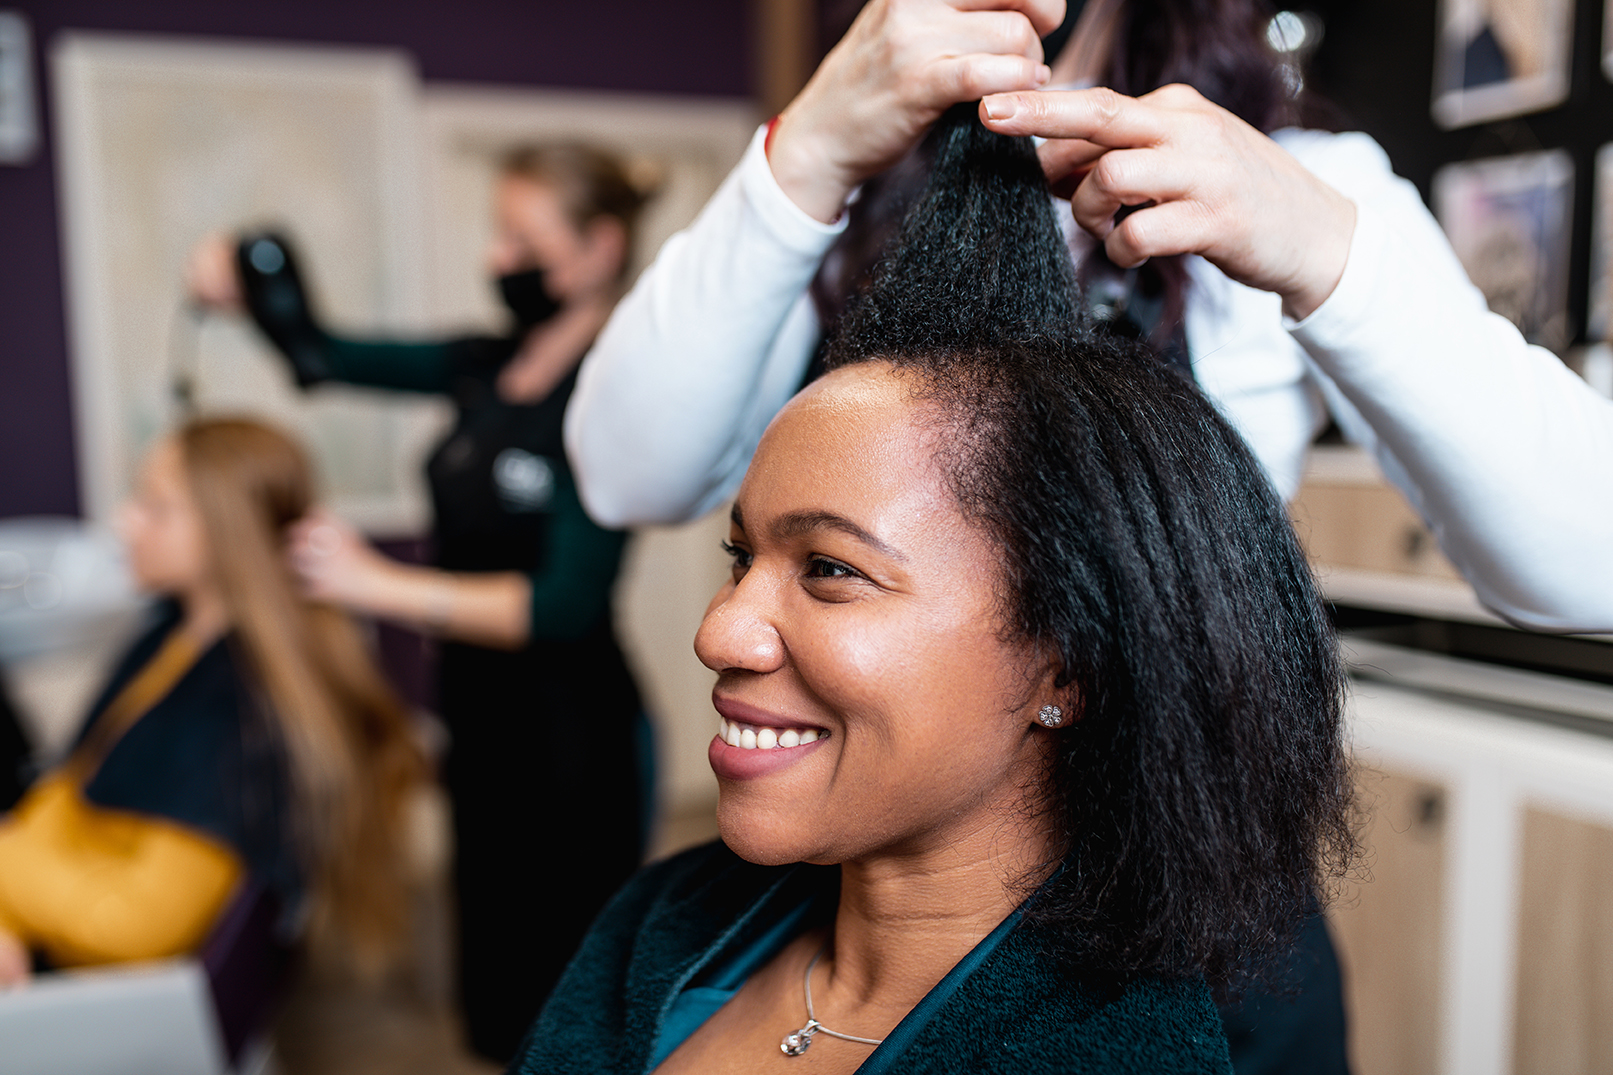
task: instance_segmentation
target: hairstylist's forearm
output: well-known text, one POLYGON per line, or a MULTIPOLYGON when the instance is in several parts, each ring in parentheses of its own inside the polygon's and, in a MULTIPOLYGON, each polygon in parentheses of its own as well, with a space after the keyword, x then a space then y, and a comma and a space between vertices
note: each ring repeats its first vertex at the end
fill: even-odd
POLYGON ((388 340, 358 340, 326 335, 325 358, 330 365, 333 379, 352 384, 394 390, 433 394, 450 392, 453 384, 455 344, 451 342, 412 342, 388 340))
POLYGON ((1437 532, 1442 546, 1488 606, 1515 622, 1538 630, 1613 631, 1613 572, 1606 567, 1613 544, 1613 402, 1599 396, 1548 352, 1529 345, 1509 322, 1489 311, 1454 259, 1420 203, 1407 191, 1405 212, 1383 216, 1366 205, 1347 273, 1329 302, 1293 329, 1294 335, 1373 430, 1386 468, 1437 532))
POLYGON ((527 576, 517 572, 459 573, 393 562, 353 607, 359 611, 449 639, 498 649, 518 649, 526 644, 529 634, 531 584, 527 576))
POLYGON ((681 522, 707 511, 736 483, 763 428, 798 386, 818 336, 816 320, 804 297, 824 254, 841 230, 812 221, 780 191, 767 168, 759 130, 744 158, 690 227, 669 240, 619 305, 582 365, 565 420, 566 446, 587 511, 607 528, 681 522))

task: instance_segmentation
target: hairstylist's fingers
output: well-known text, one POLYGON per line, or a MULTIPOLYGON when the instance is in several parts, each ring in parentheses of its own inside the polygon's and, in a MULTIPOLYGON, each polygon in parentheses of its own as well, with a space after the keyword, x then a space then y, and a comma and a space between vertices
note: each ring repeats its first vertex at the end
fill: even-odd
POLYGON ((1101 239, 1107 237, 1113 225, 1112 218, 1121 207, 1174 201, 1187 195, 1194 180, 1194 162, 1152 150, 1115 150, 1106 153, 1094 163, 1076 188, 1071 200, 1071 207, 1076 221, 1084 229, 1101 239))
POLYGON ((796 205, 823 222, 836 220, 853 188, 902 158, 944 110, 956 102, 1008 90, 1030 90, 1045 84, 1051 73, 1043 62, 1036 22, 1051 20, 1063 5, 1056 0, 871 0, 780 116, 766 157, 781 188, 796 205))
POLYGON ((32 975, 32 957, 27 947, 17 938, 8 932, 0 929, 0 990, 21 986, 28 983, 32 975))
POLYGON ((1044 58, 1040 37, 1028 19, 1016 11, 1000 10, 986 10, 965 13, 952 18, 950 28, 935 42, 945 48, 949 45, 958 52, 987 53, 1006 56, 1021 56, 1040 64, 1044 58))
POLYGON ((1195 87, 1181 83, 1171 83, 1141 95, 1137 100, 1163 108, 1174 110, 1201 110, 1212 105, 1195 87))
POLYGON ((1130 148, 1155 144, 1168 133, 1173 117, 1165 110, 1101 87, 1083 90, 1005 93, 987 96, 981 103, 981 119, 987 127, 1002 134, 1081 139, 1109 148, 1130 148))
POLYGON ((1146 201, 1164 202, 1187 196, 1192 190, 1196 178, 1201 178, 1202 162, 1176 154, 1150 149, 1108 150, 1091 165, 1073 200, 1078 219, 1082 218, 1081 203, 1083 198, 1097 198, 1100 194, 1118 199, 1122 204, 1139 204, 1146 201))
POLYGON ((192 300, 202 305, 218 309, 238 309, 242 304, 238 275, 234 260, 235 250, 233 240, 222 233, 214 232, 205 237, 191 250, 184 269, 185 286, 192 300))
POLYGON ((1046 83, 1051 74, 1048 66, 1023 57, 992 54, 976 54, 938 62, 933 69, 936 96, 945 102, 972 100, 1008 88, 1032 87, 1046 83))
POLYGON ((323 508, 316 508, 288 528, 288 540, 291 547, 298 555, 320 558, 326 558, 363 544, 363 538, 342 519, 323 508))
POLYGON ((1039 36, 1045 36, 1053 31, 1063 22, 1067 9, 1066 0, 953 0, 954 6, 961 11, 996 10, 1012 10, 1021 13, 1030 23, 1039 36))
POLYGON ((1136 210, 1113 228, 1104 240, 1105 251, 1112 262, 1123 268, 1136 267, 1150 258, 1200 252, 1213 238, 1213 224, 1205 207, 1200 203, 1184 200, 1165 203, 1136 210))
POLYGON ((1081 139, 1044 141, 1036 150, 1054 196, 1066 199, 1071 197, 1094 163, 1109 150, 1081 139))

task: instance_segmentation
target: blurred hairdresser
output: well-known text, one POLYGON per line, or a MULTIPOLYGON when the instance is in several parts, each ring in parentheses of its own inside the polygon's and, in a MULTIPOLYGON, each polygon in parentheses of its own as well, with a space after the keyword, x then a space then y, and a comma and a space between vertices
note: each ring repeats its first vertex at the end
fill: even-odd
POLYGON ((802 381, 824 331, 880 246, 882 194, 923 172, 923 134, 948 103, 990 95, 988 105, 1019 110, 987 121, 1000 131, 1067 139, 1042 151, 1064 194, 1080 182, 1072 241, 1090 301, 1190 370, 1247 439, 1283 495, 1296 493, 1308 444, 1331 416, 1374 453, 1490 607, 1521 625, 1547 630, 1613 629, 1613 577, 1601 557, 1613 543, 1608 404, 1486 309, 1412 185, 1394 175, 1382 150, 1367 136, 1302 129, 1308 102, 1291 98, 1262 36, 1270 8, 1256 0, 1097 0, 1069 5, 1075 34, 1047 68, 1036 38, 1061 17, 1058 0, 974 4, 932 0, 874 0, 775 123, 765 130, 695 224, 669 241, 602 334, 581 376, 566 433, 584 499, 596 517, 616 526, 702 515, 730 496, 766 423, 802 381), (1145 99, 1137 104, 1100 90, 1035 94, 1027 90, 1097 84, 1145 99), (1112 226, 1116 208, 1158 202, 1112 226))
POLYGON ((619 298, 643 198, 614 157, 582 144, 548 144, 516 151, 505 159, 496 189, 497 237, 488 262, 514 321, 509 336, 412 343, 351 340, 326 333, 310 309, 286 244, 273 235, 208 241, 193 254, 189 278, 195 298, 218 309, 246 309, 307 386, 328 380, 451 396, 458 409, 457 424, 426 465, 435 509, 436 568, 405 565, 378 554, 352 529, 329 515, 298 528, 292 558, 313 596, 442 636, 439 706, 453 738, 445 775, 454 803, 460 992, 471 1047, 490 1059, 507 1062, 598 909, 637 865, 643 849, 648 739, 635 686, 615 639, 609 599, 627 535, 598 527, 584 514, 561 442, 561 421, 580 361, 619 298), (533 872, 535 852, 554 867, 533 872))

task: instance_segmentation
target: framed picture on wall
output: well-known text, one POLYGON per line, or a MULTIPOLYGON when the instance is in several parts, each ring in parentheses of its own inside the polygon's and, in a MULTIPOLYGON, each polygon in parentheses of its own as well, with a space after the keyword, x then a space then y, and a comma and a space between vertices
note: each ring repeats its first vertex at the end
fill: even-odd
POLYGON ((1570 88, 1573 0, 1439 0, 1432 110, 1435 121, 1447 129, 1548 109, 1566 101, 1570 88))
POLYGON ((1587 337, 1596 341, 1608 341, 1613 338, 1613 143, 1602 147, 1597 154, 1594 198, 1590 288, 1588 310, 1587 337))
POLYGON ((1561 352, 1571 337, 1567 306, 1573 191, 1573 163, 1567 151, 1557 150, 1447 165, 1434 175, 1434 209, 1466 271, 1484 294, 1492 310, 1510 319, 1530 341, 1561 352))
POLYGON ((1603 23, 1603 41, 1602 70, 1606 78, 1613 82, 1613 0, 1606 0, 1603 23))
POLYGON ((210 318, 191 328, 183 280, 186 254, 205 234, 271 226, 285 230, 305 255, 313 299, 335 326, 403 335, 417 328, 426 297, 418 158, 418 80, 409 56, 395 51, 217 43, 155 37, 76 33, 58 37, 52 52, 82 502, 92 520, 110 520, 147 445, 180 418, 180 369, 201 412, 249 412, 287 429, 309 446, 331 507, 373 533, 411 535, 424 531, 428 509, 418 466, 446 417, 444 404, 336 386, 308 393, 297 390, 278 355, 244 319, 210 318))
POLYGON ((17 11, 0 11, 0 164, 26 164, 33 158, 38 144, 38 125, 33 87, 31 32, 27 20, 17 11))

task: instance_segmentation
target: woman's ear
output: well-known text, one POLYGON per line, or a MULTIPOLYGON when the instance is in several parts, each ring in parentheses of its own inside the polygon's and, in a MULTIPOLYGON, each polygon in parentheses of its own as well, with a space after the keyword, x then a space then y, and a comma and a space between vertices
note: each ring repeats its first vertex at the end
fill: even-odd
POLYGON ((1053 728, 1067 727, 1079 720, 1083 705, 1080 689, 1071 676, 1067 674, 1063 660, 1051 647, 1040 646, 1033 664, 1032 689, 1027 708, 1032 721, 1042 727, 1053 728))

